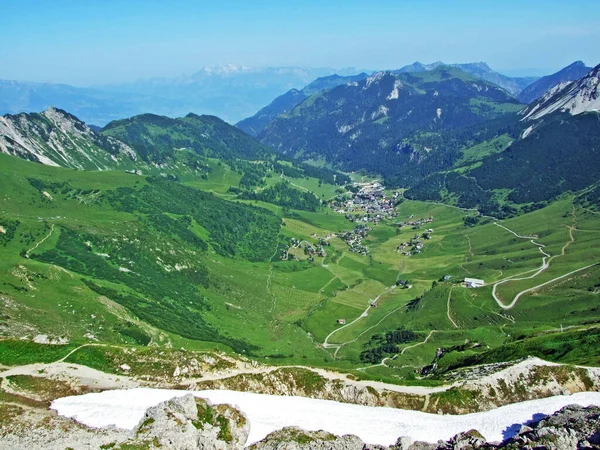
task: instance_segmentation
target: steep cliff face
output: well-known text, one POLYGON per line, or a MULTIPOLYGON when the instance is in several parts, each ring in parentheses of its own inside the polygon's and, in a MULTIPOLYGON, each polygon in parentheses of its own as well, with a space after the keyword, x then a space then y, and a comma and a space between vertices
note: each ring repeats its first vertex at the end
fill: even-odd
POLYGON ((65 111, 51 107, 41 113, 10 115, 0 117, 0 152, 17 156, 47 165, 90 170, 101 170, 117 168, 128 168, 133 166, 138 158, 136 153, 132 148, 120 141, 109 136, 105 137, 95 132, 83 122, 65 111))
POLYGON ((577 61, 553 74, 545 76, 535 81, 526 87, 519 93, 517 97, 521 102, 529 104, 543 96, 547 91, 560 84, 567 84, 584 76, 591 70, 591 67, 587 67, 582 61, 577 61))
POLYGON ((537 101, 529 106, 524 112, 524 120, 537 120, 558 111, 562 112, 566 112, 573 116, 588 112, 598 112, 600 109, 600 65, 598 65, 581 78, 570 83, 562 82, 556 85, 537 101))

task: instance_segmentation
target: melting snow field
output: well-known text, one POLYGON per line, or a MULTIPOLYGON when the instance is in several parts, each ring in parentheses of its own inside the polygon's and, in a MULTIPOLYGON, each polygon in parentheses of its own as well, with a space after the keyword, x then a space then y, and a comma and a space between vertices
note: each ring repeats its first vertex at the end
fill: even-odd
POLYGON ((447 440, 459 432, 477 429, 490 441, 499 441, 517 433, 521 424, 555 412, 568 404, 589 405, 600 405, 600 393, 594 392, 579 393, 568 396, 558 396, 509 405, 487 412, 453 416, 431 414, 414 411, 380 407, 370 407, 301 397, 268 395, 224 390, 188 391, 140 388, 128 390, 114 390, 57 399, 50 406, 60 414, 91 427, 104 427, 112 425, 125 429, 132 429, 137 425, 147 409, 163 401, 191 393, 195 396, 210 400, 214 404, 227 403, 235 406, 247 415, 251 428, 247 445, 261 440, 269 433, 287 426, 298 426, 307 430, 325 430, 337 435, 352 434, 359 436, 363 441, 371 444, 392 445, 399 436, 410 436, 414 439, 435 443, 440 439, 447 440))

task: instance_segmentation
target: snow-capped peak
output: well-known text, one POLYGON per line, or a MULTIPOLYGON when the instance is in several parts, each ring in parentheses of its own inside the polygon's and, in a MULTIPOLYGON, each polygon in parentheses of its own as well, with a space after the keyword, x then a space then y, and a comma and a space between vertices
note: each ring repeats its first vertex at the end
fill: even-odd
POLYGON ((524 116, 523 120, 537 120, 544 116, 557 111, 567 112, 574 116, 585 112, 600 111, 600 65, 598 65, 582 78, 576 81, 569 83, 564 82, 558 84, 552 88, 539 100, 523 111, 524 116))

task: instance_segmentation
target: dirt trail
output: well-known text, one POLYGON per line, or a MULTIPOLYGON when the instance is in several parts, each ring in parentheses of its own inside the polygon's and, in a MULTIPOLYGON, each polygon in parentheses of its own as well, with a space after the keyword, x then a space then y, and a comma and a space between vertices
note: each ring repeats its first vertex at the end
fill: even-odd
POLYGON ((427 343, 434 333, 438 332, 438 330, 432 330, 425 339, 424 341, 408 346, 404 348, 403 349, 400 354, 404 354, 406 350, 411 349, 424 344, 427 343))
POLYGON ((455 321, 453 319, 450 312, 450 304, 452 291, 454 286, 451 286, 448 296, 447 303, 447 316, 448 318, 455 328, 459 328, 459 327, 455 321))
POLYGON ((341 346, 345 345, 350 341, 338 344, 332 344, 328 343, 329 339, 335 334, 344 329, 352 325, 363 318, 367 317, 369 312, 372 308, 371 305, 379 300, 379 298, 391 290, 395 289, 396 287, 395 285, 387 288, 373 300, 370 300, 368 305, 364 312, 358 317, 351 322, 340 327, 332 331, 325 339, 322 345, 323 348, 336 348, 336 352, 341 346))
POLYGON ((46 240, 51 236, 54 230, 54 224, 51 224, 51 228, 49 233, 32 247, 32 248, 27 251, 25 255, 26 258, 29 258, 29 254, 33 251, 46 240))
MULTIPOLYGON (((111 345, 90 343, 81 345, 62 358, 52 363, 38 363, 8 368, 0 372, 0 378, 12 375, 22 375, 39 376, 43 374, 52 378, 60 378, 79 379, 80 384, 100 389, 125 389, 156 384, 148 381, 143 382, 128 376, 111 374, 77 364, 63 362, 73 353, 86 346, 115 347, 111 345)), ((355 380, 348 378, 349 374, 341 373, 324 369, 299 365, 270 366, 260 365, 253 368, 249 362, 237 361, 236 368, 202 374, 202 377, 182 380, 182 384, 189 385, 203 382, 224 380, 235 376, 259 374, 265 375, 283 368, 293 368, 310 370, 330 381, 342 381, 347 384, 361 388, 371 387, 380 390, 387 390, 402 393, 424 395, 430 393, 443 391, 449 389, 451 385, 432 388, 419 386, 405 386, 365 380, 355 380)))

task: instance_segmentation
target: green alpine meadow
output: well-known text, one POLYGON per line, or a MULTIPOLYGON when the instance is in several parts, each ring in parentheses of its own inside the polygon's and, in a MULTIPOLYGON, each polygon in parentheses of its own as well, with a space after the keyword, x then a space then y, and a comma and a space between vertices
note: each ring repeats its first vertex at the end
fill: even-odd
POLYGON ((221 4, 145 2, 54 4, 31 0, 3 6, 0 22, 0 212, 0 449, 348 450, 599 449, 600 385, 600 66, 598 62, 598 4, 586 0, 576 8, 561 1, 485 3, 409 2, 232 2, 221 4))

